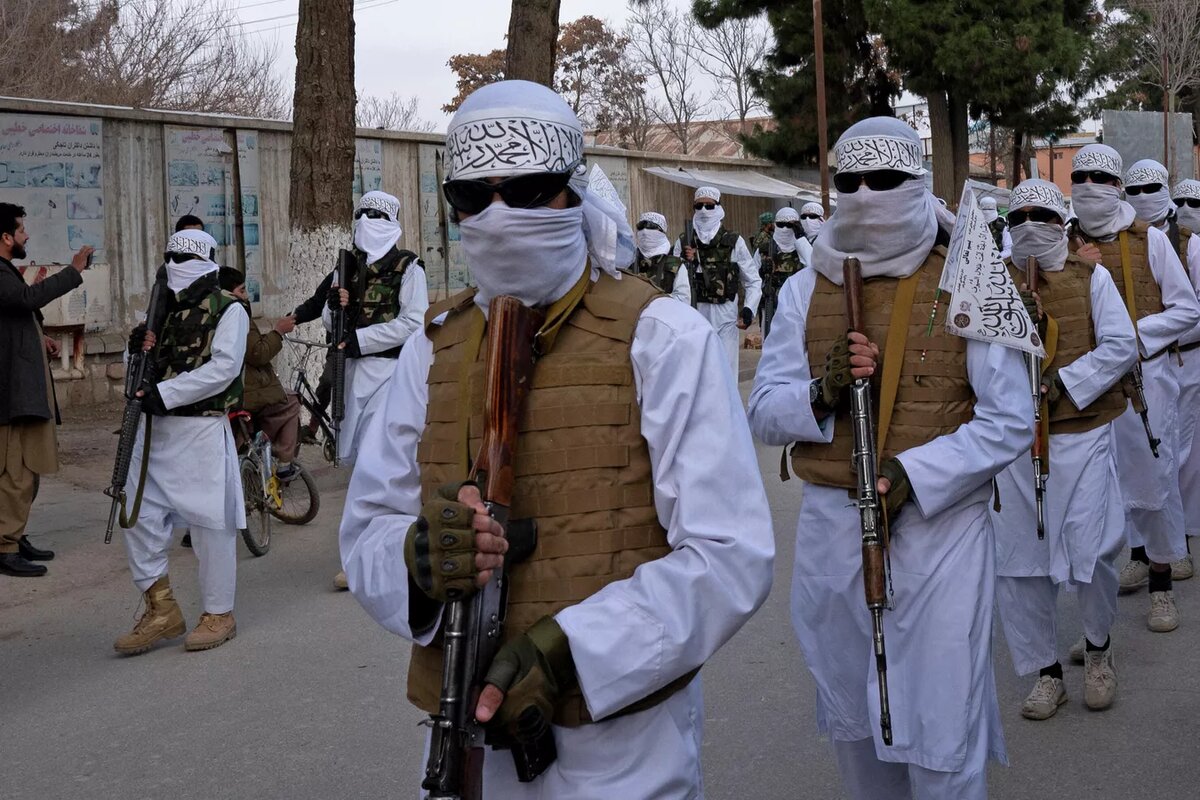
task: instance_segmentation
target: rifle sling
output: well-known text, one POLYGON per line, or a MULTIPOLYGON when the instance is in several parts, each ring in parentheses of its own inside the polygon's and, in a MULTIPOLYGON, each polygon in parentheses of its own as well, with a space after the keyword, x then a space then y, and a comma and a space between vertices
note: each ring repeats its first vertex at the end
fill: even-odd
POLYGON ((886 339, 884 359, 881 378, 880 407, 877 434, 877 457, 882 458, 895 405, 903 365, 909 327, 920 270, 898 281, 893 310, 886 339))
POLYGON ((122 528, 129 529, 135 525, 140 515, 140 511, 148 469, 152 428, 153 415, 145 414, 146 424, 141 463, 137 487, 135 493, 132 514, 127 514, 125 500, 122 498, 119 522, 122 528))

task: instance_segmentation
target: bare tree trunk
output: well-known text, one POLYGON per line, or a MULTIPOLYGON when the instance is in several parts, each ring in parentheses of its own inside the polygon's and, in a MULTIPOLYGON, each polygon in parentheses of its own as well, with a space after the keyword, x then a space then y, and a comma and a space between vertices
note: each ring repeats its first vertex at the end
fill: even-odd
POLYGON ((301 300, 309 296, 324 275, 333 268, 338 247, 346 246, 350 238, 355 138, 354 39, 353 0, 300 0, 296 48, 297 62, 294 101, 294 125, 291 146, 289 211, 291 232, 287 271, 278 288, 281 298, 278 313, 288 312, 301 300))
POLYGON ((513 0, 509 26, 505 75, 506 79, 519 79, 532 81, 548 86, 553 86, 556 48, 561 0, 513 0))
POLYGON ((952 193, 944 197, 951 206, 956 208, 966 183, 970 178, 970 148, 968 118, 968 104, 965 98, 955 93, 950 93, 948 97, 949 122, 952 135, 954 166, 954 184, 952 193))
POLYGON ((933 172, 933 193, 950 203, 957 202, 958 194, 956 190, 955 177, 953 135, 948 100, 944 91, 929 92, 927 99, 932 140, 933 172))
POLYGON ((1010 169, 1009 172, 1008 187, 1010 190, 1020 183, 1023 165, 1022 160, 1024 132, 1020 129, 1014 129, 1013 133, 1010 169))

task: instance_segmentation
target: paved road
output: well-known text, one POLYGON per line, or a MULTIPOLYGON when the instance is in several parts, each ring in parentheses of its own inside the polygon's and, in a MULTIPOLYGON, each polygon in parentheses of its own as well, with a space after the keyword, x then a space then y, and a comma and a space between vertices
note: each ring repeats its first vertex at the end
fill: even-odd
MULTIPOLYGON (((407 647, 375 626, 348 595, 332 592, 330 580, 336 568, 335 524, 345 493, 327 478, 323 512, 309 527, 281 529, 269 554, 259 560, 240 550, 237 640, 209 653, 185 653, 178 644, 135 658, 118 658, 110 642, 133 623, 139 597, 128 581, 122 545, 101 543, 107 504, 97 490, 93 471, 79 464, 45 484, 30 527, 37 542, 59 550, 48 577, 36 580, 0 579, 0 671, 7 683, 0 709, 0 799, 51 800, 71 798, 288 799, 413 797, 423 741, 416 714, 403 698, 407 647)), ((1150 634, 1142 622, 1146 595, 1123 599, 1114 638, 1122 686, 1116 706, 1100 715, 1082 708, 1081 668, 1066 668, 1071 701, 1052 721, 1031 724, 1016 713, 1029 682, 1013 677, 1001 635, 995 662, 1012 767, 991 770, 991 798, 1124 797, 1195 798, 1200 779, 1200 680, 1193 666, 1200 649, 1200 580, 1180 585, 1183 627, 1171 636, 1150 634)), ((763 609, 704 670, 707 709, 704 753, 708 798, 828 799, 842 797, 828 747, 815 733, 812 687, 788 624, 788 590, 799 483, 777 481, 778 449, 759 448, 779 542, 775 588, 763 609)), ((177 547, 173 552, 172 578, 189 623, 199 615, 192 553, 177 547)), ((1063 652, 1078 628, 1074 601, 1066 597, 1061 639, 1063 652)))

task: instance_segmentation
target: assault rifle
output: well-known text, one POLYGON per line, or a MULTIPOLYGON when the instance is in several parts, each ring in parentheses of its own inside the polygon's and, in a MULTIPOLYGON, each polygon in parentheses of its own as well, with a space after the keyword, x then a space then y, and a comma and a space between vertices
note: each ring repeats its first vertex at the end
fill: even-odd
POLYGON ((689 286, 691 290, 691 300, 693 308, 697 307, 698 300, 696 291, 698 284, 703 284, 707 292, 711 296, 711 288, 709 284, 709 275, 702 267, 699 257, 693 221, 689 219, 685 221, 684 243, 686 248, 692 248, 694 254, 692 259, 684 259, 689 277, 689 286), (695 279, 699 276, 699 282, 695 279))
MULTIPOLYGON (((893 738, 887 680, 887 665, 882 613, 888 605, 889 565, 887 556, 888 540, 887 520, 878 490, 878 456, 876 442, 876 421, 872 403, 870 378, 858 378, 851 386, 851 420, 854 433, 853 465, 857 476, 857 506, 860 516, 863 574, 866 604, 872 618, 872 648, 876 659, 882 742, 892 746, 893 738)), ((843 267, 847 330, 866 334, 866 327, 863 312, 863 286, 860 261, 855 258, 846 258, 843 267)))
MULTIPOLYGON (((127 528, 136 522, 140 506, 142 481, 136 493, 132 518, 126 516, 126 486, 137 432, 142 415, 143 397, 137 393, 155 382, 154 355, 157 349, 157 341, 155 347, 145 352, 140 342, 128 359, 124 393, 126 401, 110 486, 103 491, 112 501, 104 541, 107 545, 111 542, 119 508, 121 526, 127 528)), ((146 330, 158 337, 164 316, 163 308, 168 290, 165 266, 159 269, 151 290, 146 316, 146 330)), ((147 424, 146 441, 151 434, 147 424)))
MULTIPOLYGON (((482 774, 486 730, 473 716, 487 671, 499 649, 507 599, 507 577, 503 568, 497 568, 486 585, 469 599, 450 601, 445 610, 442 686, 438 713, 425 722, 432 731, 423 789, 428 791, 427 800, 478 800, 483 797, 482 774)), ((489 303, 489 333, 486 360, 484 427, 480 448, 469 477, 478 483, 487 511, 504 529, 511 546, 505 563, 517 562, 534 550, 537 529, 508 522, 514 483, 513 464, 517 447, 520 411, 532 379, 535 336, 543 321, 544 313, 524 306, 513 296, 497 296, 489 303)), ((534 780, 557 758, 550 723, 533 707, 521 714, 521 729, 539 732, 528 741, 510 742, 518 779, 525 783, 534 780)))
MULTIPOLYGON (((345 350, 341 345, 345 342, 348 331, 347 309, 339 305, 332 312, 333 340, 332 351, 333 367, 331 401, 331 413, 334 455, 334 466, 340 466, 339 440, 341 423, 345 417, 345 379, 346 357, 345 350)), ((348 289, 347 280, 356 262, 354 253, 340 248, 336 264, 334 283, 338 289, 348 289)))
MULTIPOLYGON (((1028 354, 1026 358, 1029 370, 1034 407, 1035 434, 1031 454, 1034 471, 1037 534, 1038 540, 1045 540, 1045 515, 1044 506, 1048 460, 1047 455, 1048 443, 1044 429, 1042 395, 1041 391, 1043 362, 1041 358, 1034 354, 1028 354)), ((1034 293, 1038 291, 1038 262, 1036 257, 1028 256, 1026 266, 1026 283, 1030 292, 1034 293)))

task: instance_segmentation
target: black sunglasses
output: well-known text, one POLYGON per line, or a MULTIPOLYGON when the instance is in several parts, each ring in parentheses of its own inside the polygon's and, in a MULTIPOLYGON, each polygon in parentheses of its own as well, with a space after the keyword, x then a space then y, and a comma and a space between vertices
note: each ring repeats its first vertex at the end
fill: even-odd
POLYGON ((778 222, 774 223, 776 228, 786 229, 793 230, 797 228, 798 224, 799 223, 783 221, 785 222, 778 222))
POLYGON ((649 229, 664 232, 663 228, 654 222, 646 221, 639 221, 636 226, 637 231, 649 229))
POLYGON ((365 216, 370 219, 379 219, 390 220, 390 217, 384 212, 374 208, 360 208, 354 212, 353 218, 356 220, 365 216))
POLYGON ((1200 208, 1200 198, 1178 198, 1173 201, 1177 207, 1182 207, 1186 204, 1189 208, 1200 208))
POLYGON ((1135 196, 1142 194, 1155 194, 1163 189, 1163 183, 1152 183, 1143 185, 1131 186, 1126 186, 1126 195, 1135 196))
POLYGON ((1007 220, 1010 226, 1017 226, 1029 221, 1044 223, 1057 222, 1061 224, 1063 219, 1055 212, 1049 209, 1035 207, 1034 209, 1028 212, 1017 210, 1010 211, 1007 216, 1007 220))
POLYGON ((800 217, 801 220, 818 220, 822 219, 822 215, 809 213, 810 214, 801 214, 800 217))
POLYGON ((834 175, 834 181, 835 187, 839 193, 851 194, 857 192, 861 185, 865 184, 871 191, 886 191, 896 189, 906 181, 915 180, 918 176, 896 170, 878 170, 867 172, 840 172, 834 175))
POLYGON ((1119 178, 1106 172, 1096 170, 1086 171, 1081 170, 1071 172, 1071 180, 1073 184, 1083 184, 1089 181, 1095 184, 1115 185, 1119 184, 1119 178))
POLYGON ((721 204, 718 202, 697 202, 693 206, 694 210, 713 210, 721 204))
POLYGON ((196 254, 190 253, 166 252, 164 255, 164 261, 179 264, 193 260, 203 260, 201 256, 196 254))
POLYGON ((559 172, 549 172, 515 176, 493 183, 480 179, 447 180, 443 185, 443 193, 448 203, 458 212, 469 215, 480 213, 490 205, 494 196, 498 194, 505 204, 513 208, 527 209, 545 206, 556 198, 566 188, 575 169, 574 165, 566 170, 559 172))

